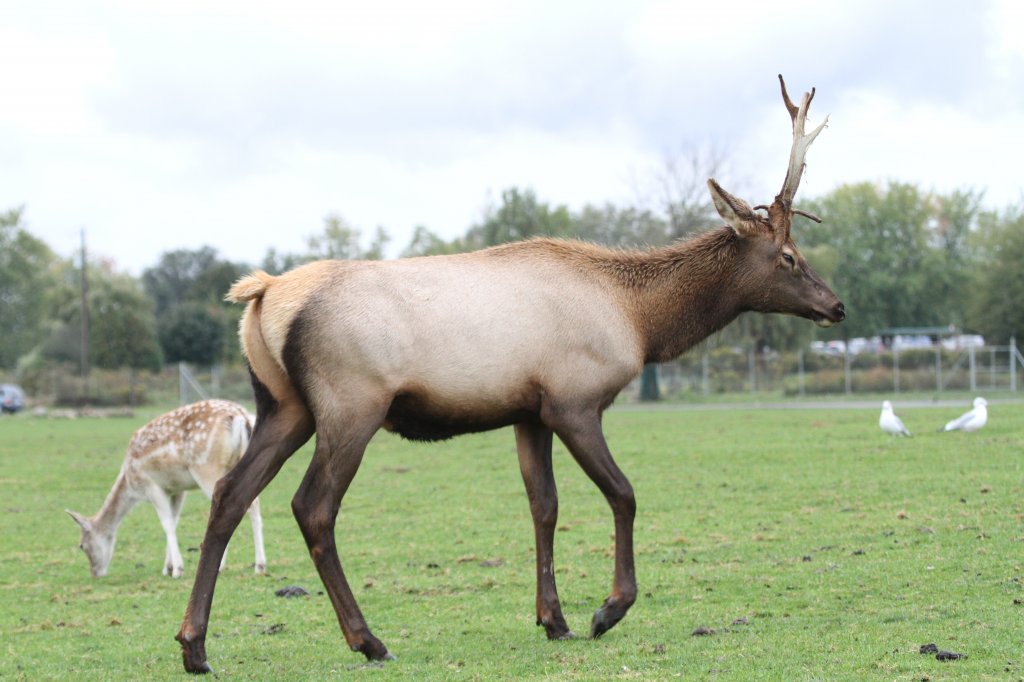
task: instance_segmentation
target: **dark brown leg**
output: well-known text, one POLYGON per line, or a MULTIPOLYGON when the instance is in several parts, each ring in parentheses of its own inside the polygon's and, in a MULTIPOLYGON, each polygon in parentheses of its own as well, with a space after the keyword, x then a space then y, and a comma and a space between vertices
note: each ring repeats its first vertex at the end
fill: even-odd
POLYGON ((286 405, 277 404, 268 414, 260 413, 249 447, 236 466, 215 485, 208 525, 203 542, 194 585, 181 628, 176 638, 182 646, 185 671, 195 673, 211 673, 204 646, 212 600, 221 561, 229 540, 254 499, 274 477, 288 458, 309 439, 315 428, 307 409, 297 403, 286 405))
POLYGON ((599 637, 622 619, 635 601, 637 593, 633 551, 633 524, 636 506, 632 486, 615 463, 607 446, 601 427, 600 414, 579 414, 561 418, 554 430, 584 471, 604 494, 613 512, 615 528, 615 567, 613 587, 610 595, 595 613, 592 621, 591 637, 599 637))
POLYGON ((344 574, 337 551, 335 536, 335 523, 341 501, 359 467, 366 445, 380 424, 378 418, 368 419, 345 419, 345 426, 351 429, 361 429, 361 433, 332 436, 322 428, 318 431, 316 451, 301 485, 292 500, 293 512, 305 539, 311 556, 330 598, 345 638, 351 650, 363 653, 369 661, 394 659, 382 642, 372 634, 359 608, 344 574))
POLYGON ((552 431, 546 427, 532 424, 516 424, 515 429, 517 447, 521 471, 528 497, 535 530, 537 587, 536 598, 537 624, 544 626, 548 638, 554 640, 574 637, 564 618, 557 593, 553 561, 553 542, 558 513, 557 491, 552 466, 552 431))

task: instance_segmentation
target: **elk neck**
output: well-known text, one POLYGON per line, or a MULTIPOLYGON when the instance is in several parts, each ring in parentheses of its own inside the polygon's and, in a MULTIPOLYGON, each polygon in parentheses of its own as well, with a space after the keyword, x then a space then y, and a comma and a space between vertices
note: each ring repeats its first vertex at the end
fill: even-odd
POLYGON ((641 340, 645 362, 661 362, 674 359, 735 319, 744 310, 738 285, 743 275, 739 270, 740 241, 730 229, 724 228, 703 233, 674 245, 645 252, 623 253, 608 266, 621 288, 641 340))

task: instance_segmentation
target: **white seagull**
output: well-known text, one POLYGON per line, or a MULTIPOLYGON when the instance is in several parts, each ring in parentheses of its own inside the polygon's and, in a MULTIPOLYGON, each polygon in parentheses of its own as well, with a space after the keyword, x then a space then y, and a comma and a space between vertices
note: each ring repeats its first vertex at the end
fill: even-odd
POLYGON ((897 436, 909 436, 913 435, 907 429, 899 417, 894 414, 892 403, 887 400, 883 402, 881 414, 879 420, 879 426, 886 433, 897 436))
POLYGON ((947 431, 961 430, 967 432, 975 431, 983 427, 987 421, 987 401, 981 397, 976 397, 973 402, 973 409, 959 417, 948 422, 942 430, 947 431))

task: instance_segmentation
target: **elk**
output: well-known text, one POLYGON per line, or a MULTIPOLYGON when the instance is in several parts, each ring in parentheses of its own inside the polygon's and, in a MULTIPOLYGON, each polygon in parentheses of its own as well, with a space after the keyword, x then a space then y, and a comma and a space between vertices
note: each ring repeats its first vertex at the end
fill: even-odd
POLYGON ((258 271, 235 282, 226 298, 247 304, 239 330, 254 389, 258 417, 251 444, 239 464, 217 484, 193 589, 178 635, 187 672, 211 672, 204 646, 220 557, 247 506, 298 448, 316 433, 314 455, 292 502, 293 512, 333 606, 348 646, 373 661, 394 658, 369 629, 346 579, 336 549, 335 524, 342 499, 376 430, 383 428, 413 440, 433 441, 513 425, 520 467, 536 532, 536 621, 552 640, 574 637, 564 617, 556 590, 553 551, 558 505, 552 466, 552 436, 557 436, 610 504, 615 528, 614 575, 611 593, 592 617, 590 636, 599 637, 623 619, 637 596, 633 550, 634 492, 610 454, 602 430, 602 413, 645 363, 673 359, 746 311, 793 313, 825 327, 845 319, 844 306, 806 261, 789 235, 793 214, 808 215, 792 207, 808 147, 825 123, 805 135, 805 121, 813 90, 795 107, 780 76, 783 97, 792 121, 793 143, 784 186, 771 205, 752 208, 709 179, 710 195, 726 226, 667 247, 642 251, 621 251, 569 240, 539 239, 502 245, 467 254, 380 261, 320 261, 275 277, 258 271))
MULTIPOLYGON (((66 509, 81 529, 80 547, 88 557, 93 578, 106 576, 113 554, 117 530, 124 517, 141 501, 148 500, 154 505, 167 539, 163 574, 176 578, 183 574, 183 561, 176 535, 176 529, 184 501, 186 491, 198 487, 208 496, 212 496, 216 483, 241 457, 250 441, 253 417, 240 405, 222 400, 207 400, 184 406, 155 418, 133 434, 119 474, 101 509, 90 518, 66 509)), ((255 548, 255 573, 265 574, 266 562, 258 497, 247 504, 252 524, 255 548)))

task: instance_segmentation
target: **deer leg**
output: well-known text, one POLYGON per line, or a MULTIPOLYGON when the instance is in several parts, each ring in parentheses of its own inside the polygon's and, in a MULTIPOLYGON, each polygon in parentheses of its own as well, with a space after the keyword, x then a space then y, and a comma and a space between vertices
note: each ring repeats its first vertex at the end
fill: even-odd
POLYGON ((536 596, 537 625, 543 625, 550 640, 571 638, 575 636, 564 619, 557 592, 554 572, 553 545, 558 513, 557 491, 552 466, 552 430, 542 426, 524 423, 515 425, 515 431, 520 467, 528 497, 535 530, 537 587, 536 596))
MULTIPOLYGON (((260 575, 266 574, 266 559, 262 531, 262 520, 260 512, 259 500, 257 496, 253 501, 248 510, 248 514, 252 523, 255 551, 255 574, 260 575)), ((213 494, 220 472, 207 470, 200 468, 191 468, 190 472, 201 490, 212 500, 213 494)), ((224 570, 226 563, 227 547, 220 565, 220 570, 224 570)))
POLYGON ((147 480, 145 487, 145 495, 153 505, 165 533, 166 541, 165 561, 162 574, 176 578, 181 576, 183 569, 183 562, 176 536, 176 528, 177 520, 172 497, 157 484, 147 480))
POLYGON ((257 497, 253 501, 248 510, 252 528, 255 551, 254 570, 257 575, 264 575, 266 572, 266 562, 267 564, 263 539, 262 526, 259 498, 257 497))
MULTIPOLYGON (((200 489, 212 500, 215 487, 218 480, 216 473, 210 472, 200 468, 190 468, 190 472, 193 478, 197 483, 200 489)), ((227 551, 230 543, 227 544, 222 555, 218 570, 222 571, 226 568, 227 556, 227 551)))
MULTIPOLYGON (((175 538, 174 547, 172 550, 171 541, 171 536, 167 536, 167 543, 164 566, 162 571, 163 575, 170 575, 178 578, 183 570, 183 560, 180 554, 180 549, 175 538), (175 559, 176 555, 178 558, 177 566, 178 568, 178 574, 174 575, 175 559)), ((182 491, 169 496, 171 524, 176 537, 176 528, 179 522, 185 498, 185 492, 182 491)))
POLYGON ((310 555, 330 598, 345 638, 351 650, 363 653, 368 660, 388 660, 394 658, 383 643, 372 634, 359 608, 344 574, 337 551, 335 535, 335 524, 341 501, 359 467, 366 445, 381 422, 382 418, 366 419, 344 419, 346 425, 360 432, 333 437, 322 428, 318 430, 316 451, 303 480, 292 501, 293 512, 307 544, 310 555))
POLYGON ((262 405, 249 447, 236 466, 216 484, 194 584, 181 628, 176 637, 183 649, 183 660, 186 671, 194 673, 212 672, 207 661, 204 644, 219 565, 229 539, 253 500, 278 472, 285 461, 308 440, 314 430, 314 423, 307 409, 296 401, 281 403, 267 399, 262 405))
POLYGON ((632 486, 613 460, 602 432, 600 414, 579 415, 563 420, 554 430, 584 471, 604 495, 612 510, 615 528, 615 566, 613 586, 611 594, 594 614, 591 627, 591 636, 597 638, 621 620, 635 601, 637 592, 633 551, 633 524, 636 506, 632 486))

